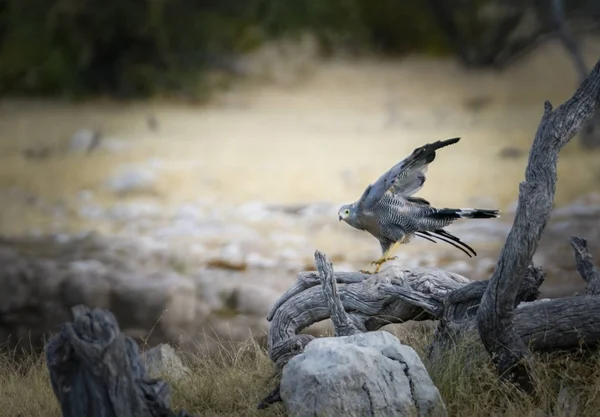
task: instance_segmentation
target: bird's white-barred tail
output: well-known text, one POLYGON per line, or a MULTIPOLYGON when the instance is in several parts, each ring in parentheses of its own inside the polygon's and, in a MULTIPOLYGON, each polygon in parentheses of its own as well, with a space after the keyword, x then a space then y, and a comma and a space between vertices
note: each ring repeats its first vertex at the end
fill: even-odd
POLYGON ((449 209, 445 209, 438 209, 435 216, 436 217, 452 219, 464 218, 469 219, 479 219, 496 218, 500 217, 500 210, 481 209, 471 208, 449 209))

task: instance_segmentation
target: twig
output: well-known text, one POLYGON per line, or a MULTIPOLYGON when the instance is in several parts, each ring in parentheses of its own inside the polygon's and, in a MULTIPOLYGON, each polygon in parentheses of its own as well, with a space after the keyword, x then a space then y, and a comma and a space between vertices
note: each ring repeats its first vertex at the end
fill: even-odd
POLYGON ((330 312, 330 316, 334 327, 335 336, 347 336, 360 333, 360 331, 351 321, 345 310, 337 290, 336 282, 334 278, 333 267, 324 254, 317 250, 314 255, 315 257, 315 263, 319 272, 323 293, 330 312))
POLYGON ((575 258, 577 271, 587 284, 585 291, 585 295, 596 295, 600 294, 600 274, 594 265, 592 256, 589 251, 586 240, 579 237, 571 237, 569 241, 573 248, 575 253, 575 258))

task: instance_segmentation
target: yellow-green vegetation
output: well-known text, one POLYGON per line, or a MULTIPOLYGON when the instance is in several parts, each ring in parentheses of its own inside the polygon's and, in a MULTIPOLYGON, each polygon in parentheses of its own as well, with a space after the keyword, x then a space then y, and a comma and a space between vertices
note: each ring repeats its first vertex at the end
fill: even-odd
MULTIPOLYGON (((399 330, 398 335, 403 343, 413 346, 424 360, 434 381, 440 390, 451 416, 487 417, 492 416, 596 416, 600 405, 600 362, 597 354, 555 355, 536 355, 535 362, 539 394, 536 398, 529 397, 499 380, 483 348, 476 341, 467 341, 449 352, 434 365, 427 362, 424 350, 432 335, 431 330, 399 330)), ((193 373, 188 378, 171 384, 173 389, 172 408, 178 410, 183 408, 203 416, 282 416, 286 414, 280 404, 265 410, 256 410, 257 403, 275 386, 274 368, 263 349, 252 341, 235 345, 228 345, 210 357, 203 354, 193 354, 186 360, 193 373)), ((59 417, 60 411, 52 392, 44 360, 40 357, 30 357, 18 362, 12 361, 12 355, 5 355, 0 358, 0 416, 59 417)))

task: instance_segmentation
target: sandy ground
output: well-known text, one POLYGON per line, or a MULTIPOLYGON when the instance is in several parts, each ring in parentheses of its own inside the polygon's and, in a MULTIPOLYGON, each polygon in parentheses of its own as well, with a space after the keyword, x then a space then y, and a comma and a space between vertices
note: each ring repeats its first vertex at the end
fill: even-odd
MULTIPOLYGON (((208 104, 193 106, 161 102, 127 104, 97 101, 81 104, 36 101, 4 100, 0 108, 0 191, 16 190, 33 200, 40 199, 53 206, 76 207, 83 192, 93 192, 96 203, 106 208, 124 201, 150 201, 167 210, 196 200, 210 201, 216 208, 221 204, 237 205, 254 201, 283 204, 329 201, 339 204, 357 199, 366 185, 415 148, 431 141, 460 136, 459 144, 443 149, 429 169, 427 184, 418 194, 437 206, 453 207, 492 206, 503 209, 515 202, 527 155, 547 98, 556 106, 572 94, 578 82, 571 63, 559 45, 548 45, 504 72, 466 72, 453 60, 412 57, 396 61, 360 60, 305 61, 303 76, 277 83, 249 81, 216 95, 208 104), (152 194, 119 196, 105 186, 106 180, 123 164, 160 164, 162 170, 152 194), (78 129, 101 129, 105 141, 114 145, 112 150, 84 154, 68 151, 70 139, 78 129), (517 158, 500 158, 499 153, 510 146, 526 152, 517 158), (48 157, 28 158, 25 150, 48 150, 48 157), (150 130, 147 120, 155 116, 159 128, 150 130)), ((0 233, 13 236, 32 230, 51 231, 99 230, 108 233, 110 226, 69 214, 60 221, 21 200, 5 198, 0 208, 0 233)), ((587 192, 600 189, 600 154, 580 151, 575 140, 561 154, 556 202, 560 206, 587 192)), ((339 245, 342 227, 333 215, 328 230, 298 230, 299 234, 310 234, 320 248, 329 249, 339 245)), ((584 50, 589 66, 600 56, 600 42, 594 39, 584 42, 584 50)), ((352 241, 343 250, 357 250, 352 241)), ((377 252, 377 243, 370 240, 368 244, 377 252)))

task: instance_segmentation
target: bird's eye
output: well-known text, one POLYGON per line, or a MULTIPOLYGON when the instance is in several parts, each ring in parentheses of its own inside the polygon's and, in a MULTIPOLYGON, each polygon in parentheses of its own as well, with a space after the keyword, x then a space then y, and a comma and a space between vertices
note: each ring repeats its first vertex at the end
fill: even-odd
POLYGON ((347 208, 344 213, 347 215, 349 214, 349 210, 347 208))

